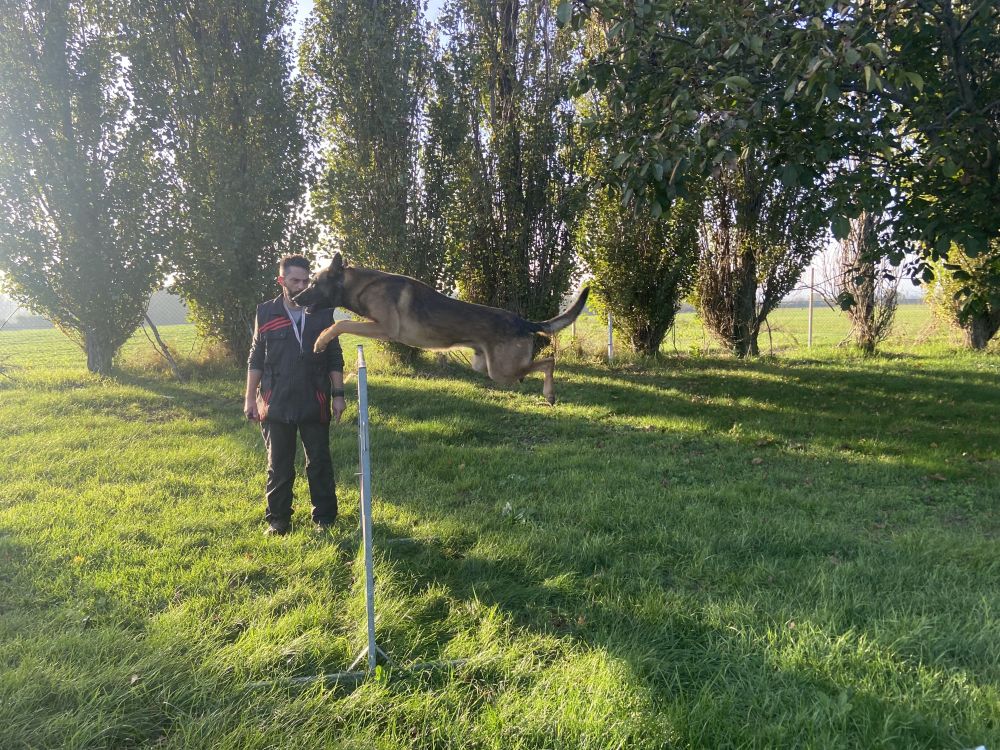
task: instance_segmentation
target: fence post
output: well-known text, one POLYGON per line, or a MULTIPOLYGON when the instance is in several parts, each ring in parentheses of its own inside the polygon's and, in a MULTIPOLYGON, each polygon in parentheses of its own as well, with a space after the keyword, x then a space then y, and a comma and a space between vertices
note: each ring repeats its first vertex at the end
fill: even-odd
POLYGON ((607 336, 607 342, 608 359, 609 365, 613 360, 614 353, 613 346, 613 337, 612 316, 610 312, 608 313, 607 336))
POLYGON ((813 312, 814 290, 814 283, 815 269, 810 266, 809 296, 808 303, 808 348, 812 348, 813 338, 813 312))

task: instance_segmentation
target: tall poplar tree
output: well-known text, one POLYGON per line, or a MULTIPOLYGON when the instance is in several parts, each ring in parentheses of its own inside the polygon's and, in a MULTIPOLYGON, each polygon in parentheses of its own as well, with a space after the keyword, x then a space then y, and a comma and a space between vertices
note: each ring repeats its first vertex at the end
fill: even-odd
POLYGON ((116 5, 91 2, 4 2, 0 3, 0 269, 4 275, 5 291, 21 304, 47 317, 84 349, 91 372, 109 373, 115 354, 141 323, 151 294, 162 282, 161 255, 170 249, 177 218, 169 211, 172 182, 155 121, 134 106, 135 76, 120 41, 138 33, 116 5))
POLYGON ((291 6, 290 0, 166 0, 156 3, 134 3, 134 15, 148 29, 131 43, 131 58, 142 84, 136 92, 140 105, 167 123, 164 132, 176 177, 176 200, 171 204, 182 229, 182 240, 168 258, 178 291, 187 303, 201 332, 222 342, 236 362, 245 361, 252 335, 254 309, 261 300, 276 294, 277 261, 283 253, 310 251, 316 236, 306 213, 306 152, 301 100, 295 96, 290 43, 285 32, 291 6))

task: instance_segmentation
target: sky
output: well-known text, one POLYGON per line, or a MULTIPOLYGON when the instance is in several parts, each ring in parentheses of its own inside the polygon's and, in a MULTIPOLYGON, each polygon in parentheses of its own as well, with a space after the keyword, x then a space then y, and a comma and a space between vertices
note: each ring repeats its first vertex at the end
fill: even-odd
MULTIPOLYGON (((302 28, 307 18, 313 7, 313 0, 295 0, 295 18, 293 22, 293 31, 296 41, 299 39, 302 28)), ((432 18, 436 18, 440 11, 443 4, 444 0, 427 0, 427 17, 432 18)))

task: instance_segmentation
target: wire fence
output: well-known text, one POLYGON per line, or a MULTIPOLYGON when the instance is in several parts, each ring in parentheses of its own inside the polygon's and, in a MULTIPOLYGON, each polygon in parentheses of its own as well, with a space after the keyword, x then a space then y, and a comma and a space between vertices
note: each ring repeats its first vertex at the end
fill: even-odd
MULTIPOLYGON (((811 350, 846 348, 852 344, 851 321, 846 313, 838 309, 833 309, 824 302, 815 299, 811 311, 807 300, 788 300, 770 314, 761 329, 758 341, 761 354, 805 353, 811 350)), ((930 343, 954 344, 959 342, 958 333, 935 317, 929 305, 921 299, 902 299, 897 308, 891 331, 881 348, 893 351, 905 352, 930 343)), ((613 326, 609 345, 607 318, 585 311, 572 329, 568 329, 560 335, 559 346, 573 347, 589 354, 624 356, 632 349, 624 334, 613 326)), ((660 350, 664 354, 710 355, 714 356, 727 353, 728 349, 703 323, 693 309, 685 306, 677 315, 674 327, 667 332, 660 350)))
MULTIPOLYGON (((163 290, 159 290, 152 295, 148 309, 148 314, 156 326, 165 326, 191 323, 187 308, 179 297, 163 290)), ((6 297, 0 297, 0 325, 3 331, 52 329, 53 325, 48 319, 32 313, 6 297)))
MULTIPOLYGON (((847 314, 814 295, 811 310, 805 285, 768 316, 758 339, 760 353, 766 355, 799 354, 850 346, 851 341, 851 323, 847 314)), ((891 332, 880 348, 887 351, 907 352, 930 343, 956 345, 962 340, 956 331, 936 318, 924 300, 902 298, 898 306, 891 332)), ((29 347, 57 348, 60 358, 66 356, 63 347, 69 341, 55 331, 49 321, 21 310, 8 300, 0 299, 0 365, 9 360, 13 349, 29 347)), ((631 347, 625 336, 612 325, 610 338, 607 318, 586 309, 575 324, 558 334, 557 349, 574 349, 589 356, 620 357, 629 355, 631 347)), ((164 328, 164 337, 183 357, 193 352, 202 355, 210 351, 214 345, 197 337, 186 308, 179 298, 161 290, 151 297, 149 316, 155 325, 164 328)), ((685 306, 677 315, 674 327, 666 334, 660 352, 667 355, 718 356, 728 354, 727 347, 713 335, 690 306, 685 306)), ((122 352, 127 356, 156 356, 149 336, 140 331, 122 352)), ((45 359, 44 354, 36 351, 33 356, 45 359)))

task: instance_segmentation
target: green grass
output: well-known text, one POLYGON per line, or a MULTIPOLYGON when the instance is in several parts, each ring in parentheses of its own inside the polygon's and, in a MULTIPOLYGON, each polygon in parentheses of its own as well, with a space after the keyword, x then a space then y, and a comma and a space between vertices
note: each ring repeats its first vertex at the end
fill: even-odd
MULTIPOLYGON (((413 676, 383 672, 354 691, 322 687, 248 689, 252 681, 343 670, 365 644, 363 578, 357 536, 355 398, 332 440, 343 519, 329 538, 310 533, 304 478, 297 482, 296 529, 285 539, 262 536, 264 461, 260 434, 241 417, 242 372, 214 362, 187 326, 162 330, 195 378, 183 385, 170 380, 141 337, 128 346, 115 380, 87 375, 80 354, 55 331, 0 333, 0 596, 0 748, 661 748, 665 747, 962 748, 1000 746, 1000 362, 995 351, 976 355, 954 350, 944 336, 866 360, 828 344, 744 363, 724 356, 693 357, 679 325, 680 354, 652 364, 623 357, 611 369, 599 359, 601 326, 591 319, 579 332, 598 343, 577 353, 564 333, 555 408, 544 405, 536 378, 516 390, 497 389, 456 364, 428 365, 415 372, 392 368, 368 345, 380 645, 398 662, 467 659, 455 671, 413 676), (417 540, 404 546, 379 543, 400 536, 417 540)), ((354 340, 344 345, 353 372, 354 340)))

